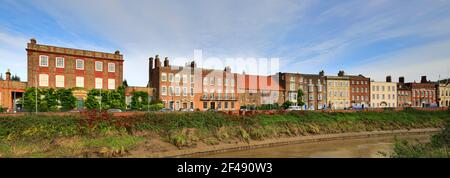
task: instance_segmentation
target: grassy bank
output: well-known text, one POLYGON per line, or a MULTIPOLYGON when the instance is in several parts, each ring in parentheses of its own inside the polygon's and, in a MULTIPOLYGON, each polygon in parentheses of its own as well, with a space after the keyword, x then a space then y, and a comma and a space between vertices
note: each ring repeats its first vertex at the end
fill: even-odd
POLYGON ((447 122, 445 127, 440 133, 436 134, 431 137, 431 141, 428 143, 421 143, 417 141, 415 142, 409 142, 406 140, 397 140, 394 146, 394 150, 392 154, 383 153, 381 154, 394 158, 450 158, 450 122, 447 122))
POLYGON ((431 112, 423 111, 407 110, 398 112, 388 111, 380 113, 370 112, 350 113, 291 112, 286 114, 272 115, 239 116, 208 112, 178 113, 150 113, 143 116, 113 117, 105 113, 92 112, 69 116, 38 116, 34 115, 15 117, 6 117, 0 118, 0 157, 106 157, 127 155, 130 151, 139 150, 150 152, 159 152, 177 149, 183 149, 214 145, 224 143, 247 142, 263 139, 308 135, 368 131, 406 129, 429 128, 443 127, 444 123, 450 121, 450 111, 439 111, 431 112))

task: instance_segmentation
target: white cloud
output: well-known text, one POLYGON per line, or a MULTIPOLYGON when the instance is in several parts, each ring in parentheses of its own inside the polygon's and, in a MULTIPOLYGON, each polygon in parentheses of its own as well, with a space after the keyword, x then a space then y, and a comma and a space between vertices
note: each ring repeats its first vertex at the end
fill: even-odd
POLYGON ((125 77, 131 85, 146 85, 136 71, 146 71, 147 58, 156 54, 163 57, 167 56, 171 58, 180 57, 192 57, 194 49, 202 49, 205 55, 209 54, 213 57, 265 57, 269 58, 274 56, 261 56, 266 53, 266 49, 274 47, 272 39, 290 29, 301 16, 303 10, 313 2, 307 1, 280 1, 275 3, 271 1, 197 1, 135 1, 105 0, 94 1, 86 0, 68 1, 51 0, 47 1, 33 1, 33 3, 53 16, 67 30, 76 33, 76 31, 89 31, 108 41, 111 45, 121 49, 125 55, 125 77))
POLYGON ((375 59, 369 60, 372 61, 364 65, 352 68, 348 72, 359 74, 364 74, 378 81, 384 81, 386 76, 390 75, 394 77, 394 82, 400 76, 406 76, 406 81, 420 81, 420 76, 426 75, 429 80, 437 80, 440 74, 441 78, 449 77, 450 63, 450 40, 437 42, 429 44, 425 44, 418 47, 411 48, 380 56, 375 59))

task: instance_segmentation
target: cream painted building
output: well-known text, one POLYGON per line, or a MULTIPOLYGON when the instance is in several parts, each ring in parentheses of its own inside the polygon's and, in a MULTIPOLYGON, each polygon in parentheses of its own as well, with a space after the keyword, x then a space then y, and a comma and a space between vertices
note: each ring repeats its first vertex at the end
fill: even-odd
POLYGON ((440 84, 439 85, 438 96, 439 106, 442 107, 450 107, 450 83, 442 83, 440 84))
POLYGON ((328 108, 335 109, 345 109, 350 107, 351 103, 350 96, 349 91, 350 93, 350 84, 349 77, 341 76, 328 76, 326 77, 327 83, 327 98, 328 108))
POLYGON ((370 107, 375 108, 397 107, 397 83, 393 82, 370 82, 371 89, 370 102, 370 107))

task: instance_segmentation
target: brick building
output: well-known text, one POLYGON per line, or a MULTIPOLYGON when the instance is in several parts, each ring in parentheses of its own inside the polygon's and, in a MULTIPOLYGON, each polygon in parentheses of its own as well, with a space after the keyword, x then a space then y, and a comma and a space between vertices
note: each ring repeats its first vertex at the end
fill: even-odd
POLYGON ((4 74, 6 74, 4 79, 0 77, 0 108, 3 108, 10 112, 18 110, 18 106, 20 108, 19 100, 22 98, 24 92, 27 84, 26 82, 16 81, 12 80, 10 71, 9 70, 4 74))
POLYGON ((437 105, 436 84, 436 83, 428 81, 426 76, 422 76, 420 84, 415 82, 413 83, 409 83, 405 84, 408 85, 411 89, 412 95, 411 104, 412 102, 412 107, 426 107, 430 106, 437 105))
POLYGON ((405 82, 405 78, 403 77, 399 77, 399 81, 397 84, 397 99, 398 107, 411 107, 412 105, 412 91, 410 87, 410 85, 406 85, 405 82))
POLYGON ((357 108, 365 108, 369 106, 370 104, 370 78, 368 78, 360 74, 361 75, 354 76, 356 75, 346 75, 349 77, 350 81, 350 94, 351 106, 357 108))
POLYGON ((265 76, 253 75, 241 74, 243 75, 238 75, 238 85, 239 101, 241 106, 254 107, 263 105, 279 103, 283 103, 283 99, 279 96, 282 95, 284 90, 280 85, 278 75, 269 76, 265 76))
POLYGON ((285 95, 284 101, 290 101, 296 104, 297 102, 297 94, 299 89, 303 90, 304 97, 303 95, 303 100, 305 104, 303 109, 308 110, 315 110, 322 109, 326 108, 327 102, 327 87, 326 78, 324 74, 324 71, 320 71, 319 74, 312 74, 290 73, 280 73, 280 82, 284 91, 284 97, 285 95))
POLYGON ((238 100, 237 85, 238 74, 234 73, 231 73, 231 69, 228 67, 223 70, 203 69, 197 67, 194 61, 184 66, 171 66, 169 63, 169 59, 166 57, 162 66, 158 55, 155 56, 157 57, 149 59, 149 87, 155 88, 154 97, 162 101, 166 108, 177 110, 186 108, 204 110, 212 109, 224 111, 234 110, 238 110, 240 107, 238 100))
POLYGON ((136 92, 143 92, 147 93, 149 97, 149 101, 152 101, 154 94, 153 95, 154 89, 155 88, 143 87, 134 86, 130 86, 125 89, 125 103, 128 107, 132 101, 133 93, 136 92))
POLYGON ((76 88, 74 95, 81 101, 86 95, 86 91, 92 89, 115 89, 122 84, 123 78, 123 56, 118 50, 114 53, 108 53, 84 50, 68 48, 37 44, 36 39, 31 39, 27 46, 28 85, 29 87, 48 88, 76 88))

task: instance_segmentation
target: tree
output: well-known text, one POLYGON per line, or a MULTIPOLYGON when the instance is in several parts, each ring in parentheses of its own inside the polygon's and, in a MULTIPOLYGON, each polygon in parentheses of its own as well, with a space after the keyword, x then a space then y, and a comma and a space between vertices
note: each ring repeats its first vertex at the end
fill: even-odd
POLYGON ((117 109, 125 109, 126 104, 125 103, 125 88, 124 86, 120 86, 115 90, 102 90, 100 93, 100 90, 94 89, 90 90, 87 95, 86 103, 86 107, 89 109, 108 109, 112 108, 117 109), (100 95, 101 92, 101 97, 100 95), (101 104, 100 102, 101 99, 101 104))
POLYGON ((297 105, 300 106, 304 106, 305 104, 305 102, 303 100, 304 93, 303 92, 300 88, 297 93, 297 105))
POLYGON ((68 111, 74 109, 76 106, 76 97, 74 96, 73 95, 72 89, 59 89, 57 92, 59 97, 58 99, 61 107, 60 110, 63 111, 68 111))
POLYGON ((122 87, 123 85, 126 89, 128 86, 128 84, 126 79, 122 82, 122 87))
POLYGON ((147 106, 148 104, 148 94, 147 92, 139 91, 134 91, 133 93, 132 91, 132 96, 131 100, 132 100, 130 104, 131 105, 130 108, 134 110, 142 110, 146 104, 147 106))
POLYGON ((288 100, 289 101, 285 101, 282 105, 283 108, 286 109, 288 109, 291 105, 292 107, 292 102, 288 100))
POLYGON ((36 105, 39 112, 43 112, 52 111, 52 112, 57 111, 67 111, 75 108, 76 98, 74 97, 71 89, 60 89, 56 90, 51 88, 49 89, 45 89, 27 88, 21 101, 20 101, 23 105, 25 111, 34 112, 36 111, 36 105), (37 93, 37 98, 36 96, 37 93))

